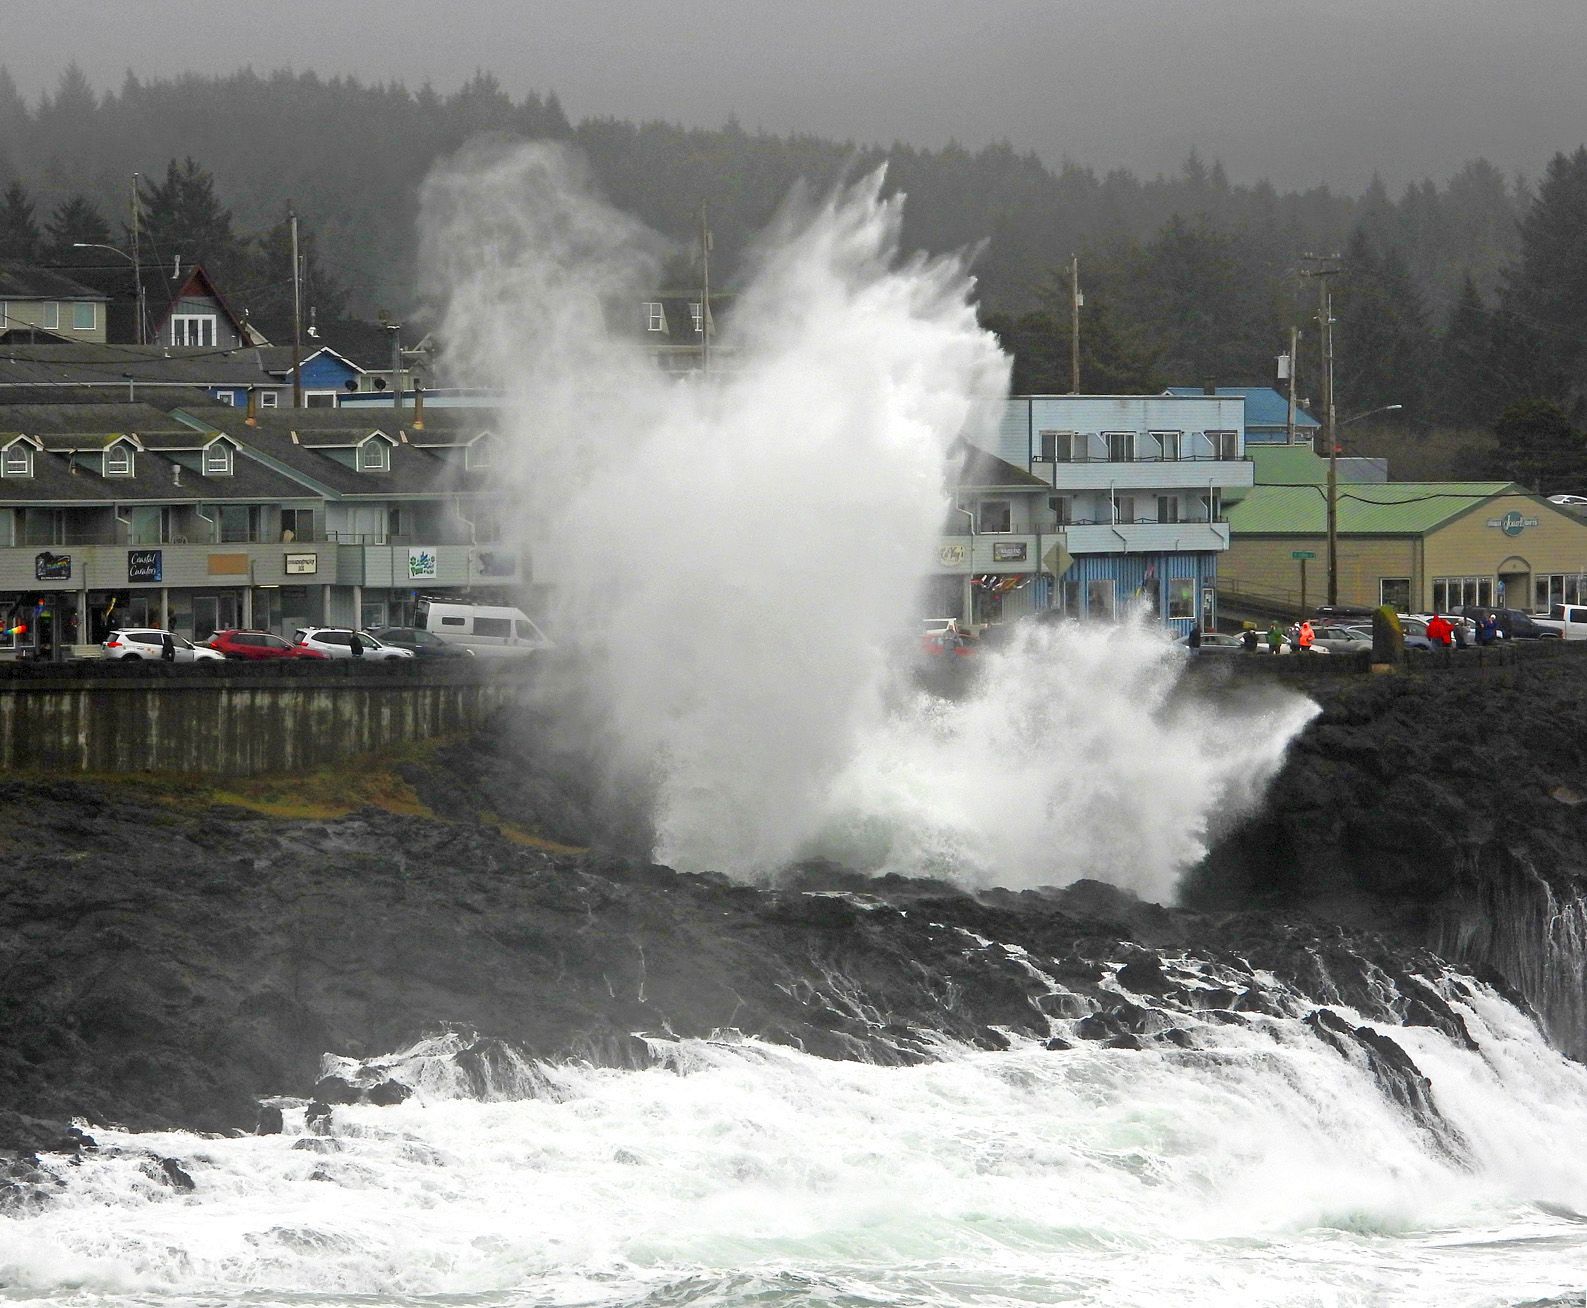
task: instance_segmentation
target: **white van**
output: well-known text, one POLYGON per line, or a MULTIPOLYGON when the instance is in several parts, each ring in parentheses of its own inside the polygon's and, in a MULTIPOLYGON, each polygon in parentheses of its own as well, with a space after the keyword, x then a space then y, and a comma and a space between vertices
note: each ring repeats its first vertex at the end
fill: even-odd
POLYGON ((551 648, 552 643, 531 619, 516 607, 478 605, 421 600, 416 608, 414 625, 444 638, 450 643, 470 648, 479 656, 527 655, 539 650, 551 648))

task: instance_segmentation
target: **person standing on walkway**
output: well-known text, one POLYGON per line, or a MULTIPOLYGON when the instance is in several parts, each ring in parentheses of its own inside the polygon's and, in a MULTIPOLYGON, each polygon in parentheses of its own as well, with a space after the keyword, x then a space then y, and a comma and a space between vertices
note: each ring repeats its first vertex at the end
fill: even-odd
POLYGON ((1274 618, 1266 634, 1266 638, 1270 654, 1276 656, 1280 654, 1284 641, 1284 634, 1277 619, 1274 618))
POLYGON ((1300 653, 1306 653, 1311 651, 1315 638, 1315 633, 1309 621, 1301 622, 1297 636, 1297 643, 1300 653))

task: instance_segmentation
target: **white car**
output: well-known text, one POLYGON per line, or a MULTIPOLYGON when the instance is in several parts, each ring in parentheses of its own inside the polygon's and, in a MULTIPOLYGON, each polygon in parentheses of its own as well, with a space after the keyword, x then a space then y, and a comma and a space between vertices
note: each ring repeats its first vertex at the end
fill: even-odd
POLYGON ((342 628, 306 628, 295 631, 294 638, 296 647, 312 656, 339 659, 359 657, 378 661, 391 660, 413 660, 414 651, 385 643, 365 632, 342 628))
POLYGON ((158 629, 144 629, 113 630, 101 645, 105 658, 119 660, 146 660, 157 661, 165 658, 167 641, 169 640, 174 663, 191 663, 205 661, 224 661, 220 654, 206 647, 196 646, 185 637, 158 629))

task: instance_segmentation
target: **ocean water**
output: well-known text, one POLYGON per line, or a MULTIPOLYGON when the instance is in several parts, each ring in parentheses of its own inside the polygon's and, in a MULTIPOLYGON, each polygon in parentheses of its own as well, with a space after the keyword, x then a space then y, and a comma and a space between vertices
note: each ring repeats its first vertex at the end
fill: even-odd
POLYGON ((1431 1029, 1392 1029, 1433 1082, 1435 1100, 1467 1146, 1456 1158, 1381 1094, 1366 1071, 1323 1046, 1296 1019, 1253 1016, 1237 1025, 1191 1025, 1196 1049, 943 1051, 935 1062, 903 1068, 832 1062, 742 1039, 656 1044, 664 1064, 641 1072, 530 1064, 483 1099, 459 1096, 445 1039, 408 1052, 391 1065, 420 1092, 400 1106, 336 1108, 330 1154, 296 1149, 303 1107, 289 1108, 286 1135, 230 1139, 98 1131, 100 1154, 48 1165, 64 1184, 45 1208, 0 1216, 0 1302, 88 1305, 651 1305, 1312 1305, 1499 1305, 1580 1303, 1587 1283, 1587 1070, 1554 1054, 1523 1014, 1480 986, 1457 1004, 1481 1047, 1471 1053, 1431 1029), (183 1194, 156 1179, 147 1151, 179 1159, 197 1187, 183 1194))

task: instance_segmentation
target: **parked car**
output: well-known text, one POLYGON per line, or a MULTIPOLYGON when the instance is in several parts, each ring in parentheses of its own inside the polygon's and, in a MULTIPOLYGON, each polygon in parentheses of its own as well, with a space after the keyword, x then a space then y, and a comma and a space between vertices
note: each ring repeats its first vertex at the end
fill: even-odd
POLYGON ((112 631, 101 645, 105 658, 121 660, 160 660, 164 658, 166 640, 171 642, 175 662, 184 663, 219 660, 222 656, 214 651, 194 644, 182 636, 159 629, 140 628, 112 631))
POLYGON ((1372 637, 1370 629, 1357 626, 1326 625, 1315 630, 1314 650, 1322 650, 1332 653, 1347 653, 1365 650, 1370 651, 1372 647, 1372 637))
POLYGON ((413 651, 383 642, 366 632, 342 628, 311 628, 298 629, 295 634, 295 644, 300 656, 337 659, 359 657, 379 661, 399 659, 410 660, 416 656, 413 651))
POLYGON ((203 643, 218 656, 233 660, 252 661, 302 657, 291 642, 271 633, 257 630, 227 629, 215 633, 203 643))
POLYGON ((962 628, 957 619, 947 618, 922 619, 921 652, 928 656, 936 657, 950 654, 957 657, 967 657, 976 653, 976 637, 962 628))
MULTIPOLYGON (((1215 632, 1203 632, 1201 638, 1200 648, 1204 653, 1215 654, 1238 654, 1243 652, 1243 646, 1239 636, 1215 632)), ((1181 647, 1188 649, 1189 635, 1177 639, 1176 644, 1181 647)))
POLYGON ((385 627, 372 629, 369 633, 383 644, 410 650, 421 659, 467 659, 475 656, 474 650, 451 642, 445 638, 423 629, 410 627, 385 627))
POLYGON ((1564 633, 1560 629, 1542 626, 1526 613, 1511 608, 1488 608, 1480 606, 1466 606, 1459 610, 1460 615, 1479 622, 1491 613, 1496 616, 1500 631, 1505 639, 1562 639, 1564 633))

